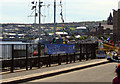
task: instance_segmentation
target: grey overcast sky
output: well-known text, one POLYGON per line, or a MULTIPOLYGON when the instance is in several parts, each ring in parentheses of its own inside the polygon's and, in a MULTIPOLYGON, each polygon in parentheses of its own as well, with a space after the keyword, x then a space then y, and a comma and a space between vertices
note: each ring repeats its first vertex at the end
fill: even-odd
MULTIPOLYGON (((118 9, 118 1, 120 0, 61 0, 63 5, 63 15, 65 22, 72 22, 89 21, 99 21, 106 20, 110 13, 110 12, 112 13, 113 12, 112 9, 118 9)), ((34 23, 34 17, 28 17, 33 11, 31 9, 32 5, 31 3, 32 1, 36 1, 38 2, 39 0, 0 0, 0 23, 34 23)), ((42 11, 41 12, 43 16, 41 17, 42 23, 48 23, 48 22, 52 23, 53 21, 54 16, 53 9, 53 1, 55 0, 40 0, 43 1, 43 4, 46 5, 50 4, 50 6, 49 7, 45 6, 42 7, 42 11)), ((60 8, 59 3, 60 5, 60 0, 56 0, 57 6, 57 15, 56 13, 57 18, 56 22, 61 22, 60 13, 60 8)), ((37 24, 38 22, 38 16, 37 18, 37 24)), ((38 6, 37 7, 38 9, 38 6)))

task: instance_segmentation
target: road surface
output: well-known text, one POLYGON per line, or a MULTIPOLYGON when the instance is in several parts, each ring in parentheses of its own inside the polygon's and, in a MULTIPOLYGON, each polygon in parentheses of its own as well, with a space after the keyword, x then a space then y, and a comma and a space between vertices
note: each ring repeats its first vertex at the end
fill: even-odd
POLYGON ((115 69, 115 65, 116 67, 117 63, 109 63, 105 64, 89 68, 79 70, 67 73, 66 73, 59 75, 54 76, 41 79, 38 79, 33 81, 29 81, 29 83, 32 82, 30 83, 35 82, 112 82, 112 80, 115 75, 114 71, 115 69))

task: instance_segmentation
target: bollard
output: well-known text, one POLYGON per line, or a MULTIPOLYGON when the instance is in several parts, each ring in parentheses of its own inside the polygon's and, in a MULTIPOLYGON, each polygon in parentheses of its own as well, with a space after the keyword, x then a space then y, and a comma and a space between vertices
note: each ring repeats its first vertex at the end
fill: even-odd
POLYGON ((11 71, 13 74, 14 70, 14 44, 12 44, 12 53, 11 66, 11 71))
POLYGON ((26 44, 26 70, 28 70, 28 44, 26 44))

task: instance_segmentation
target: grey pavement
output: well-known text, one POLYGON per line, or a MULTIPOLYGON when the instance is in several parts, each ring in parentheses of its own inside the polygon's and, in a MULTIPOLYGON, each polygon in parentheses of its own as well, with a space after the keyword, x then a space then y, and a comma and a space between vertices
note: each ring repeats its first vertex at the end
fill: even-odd
POLYGON ((61 65, 58 66, 46 67, 38 69, 29 70, 17 72, 5 74, 2 74, 2 81, 3 83, 15 81, 23 80, 31 78, 40 76, 47 75, 60 72, 69 70, 79 68, 89 67, 89 66, 97 64, 105 63, 109 62, 105 59, 93 59, 95 60, 91 60, 79 62, 69 64, 65 64, 65 63, 61 65))
POLYGON ((97 66, 86 68, 87 69, 82 69, 74 71, 67 73, 62 74, 54 76, 41 79, 34 80, 32 81, 27 81, 30 82, 34 83, 39 82, 102 82, 100 83, 104 82, 102 83, 107 82, 112 83, 113 76, 114 78, 115 76, 116 75, 114 71, 115 71, 115 68, 118 63, 114 62, 115 63, 110 62, 112 63, 109 63, 97 66))

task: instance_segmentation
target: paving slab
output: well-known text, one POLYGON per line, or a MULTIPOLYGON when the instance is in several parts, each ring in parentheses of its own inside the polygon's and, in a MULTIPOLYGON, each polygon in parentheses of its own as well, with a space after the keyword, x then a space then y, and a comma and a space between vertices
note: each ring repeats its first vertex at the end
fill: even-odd
POLYGON ((36 77, 46 75, 57 73, 71 70, 79 68, 84 68, 94 65, 103 63, 107 63, 108 61, 105 59, 93 59, 95 60, 91 60, 79 62, 68 64, 64 64, 57 66, 47 67, 36 69, 31 70, 27 70, 19 72, 10 73, 6 74, 2 74, 2 82, 4 83, 8 82, 12 82, 16 81, 23 80, 36 77))

